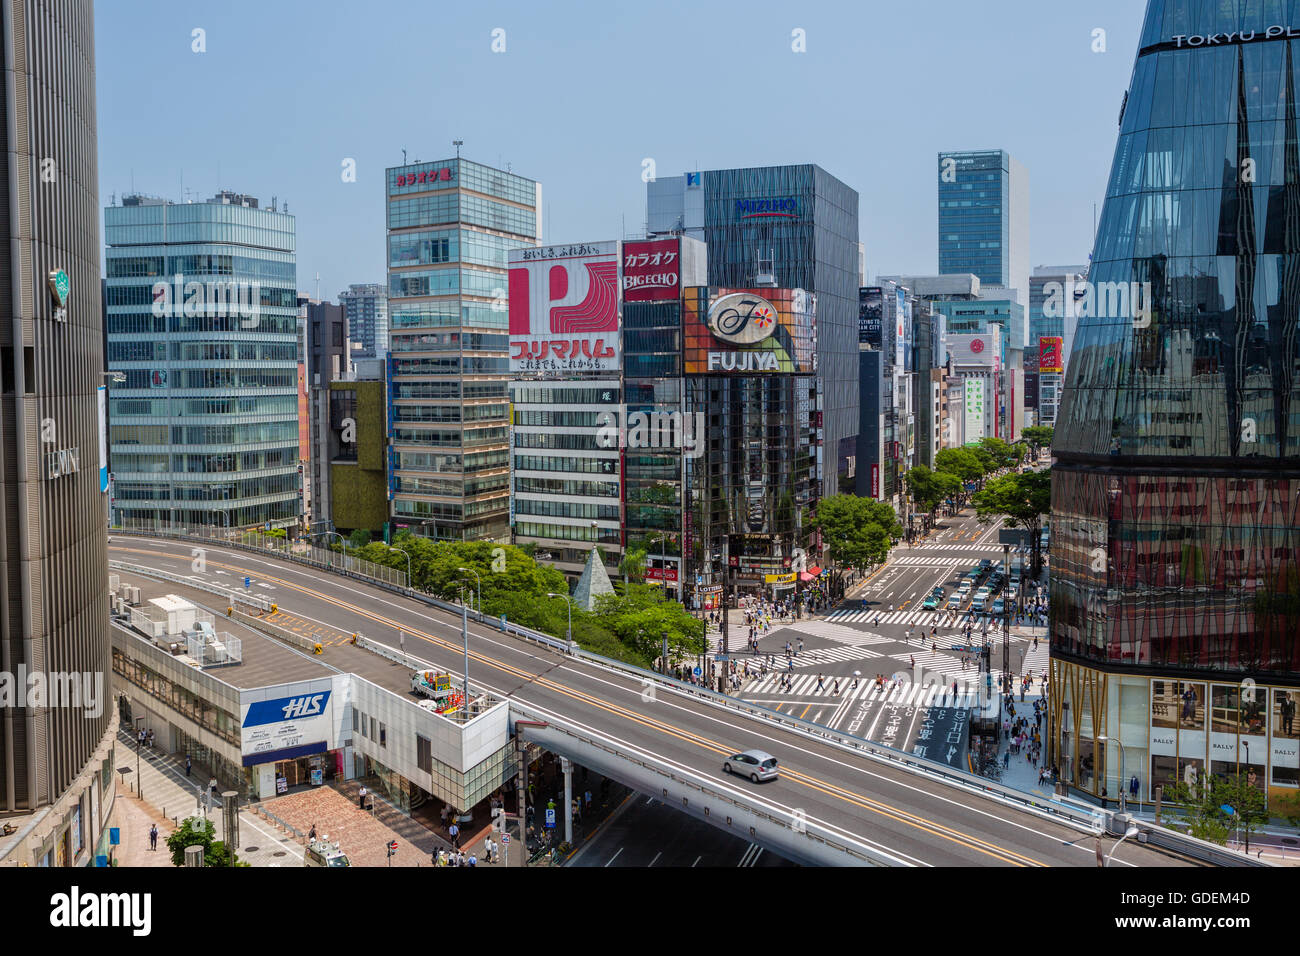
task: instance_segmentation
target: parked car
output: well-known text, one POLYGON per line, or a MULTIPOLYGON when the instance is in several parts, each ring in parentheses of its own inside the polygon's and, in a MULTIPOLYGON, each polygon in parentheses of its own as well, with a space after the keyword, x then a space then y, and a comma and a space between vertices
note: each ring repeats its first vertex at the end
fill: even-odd
POLYGON ((732 755, 723 765, 723 769, 726 773, 747 776, 754 783, 775 779, 779 776, 777 758, 761 750, 751 750, 732 755))

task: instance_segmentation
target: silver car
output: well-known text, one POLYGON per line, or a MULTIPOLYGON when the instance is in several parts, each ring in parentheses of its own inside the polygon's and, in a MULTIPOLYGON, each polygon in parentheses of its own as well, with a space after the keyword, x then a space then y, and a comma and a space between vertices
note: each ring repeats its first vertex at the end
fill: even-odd
POLYGON ((724 763, 723 768, 725 772, 748 777, 754 783, 775 779, 779 776, 777 759, 764 751, 750 750, 732 756, 724 763))

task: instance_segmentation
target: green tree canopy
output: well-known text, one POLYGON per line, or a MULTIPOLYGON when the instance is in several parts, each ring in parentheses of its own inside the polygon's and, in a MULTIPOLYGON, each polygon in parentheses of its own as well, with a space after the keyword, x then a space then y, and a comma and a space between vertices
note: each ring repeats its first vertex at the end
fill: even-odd
POLYGON ((838 494, 821 499, 810 526, 821 531, 823 542, 827 548, 832 572, 838 586, 844 568, 850 565, 861 568, 884 561, 894 541, 903 535, 903 529, 892 506, 885 502, 851 495, 838 494))
POLYGON ((991 480, 972 497, 978 520, 987 524, 1000 517, 1010 526, 1029 530, 1033 549, 1033 574, 1037 576, 1040 564, 1039 548, 1042 519, 1051 510, 1051 469, 1022 473, 1011 473, 991 480))
POLYGON ((1049 426, 1027 426, 1022 429, 1021 434, 1022 439, 1036 452, 1039 448, 1050 448, 1054 435, 1054 429, 1049 426))
POLYGON ((941 449, 935 456, 935 469, 937 473, 944 473, 952 475, 957 479, 958 485, 956 496, 959 504, 964 504, 967 498, 966 484, 980 482, 986 473, 983 462, 971 447, 941 449))
POLYGON ((988 436, 980 439, 979 447, 988 453, 993 465, 992 470, 1009 468, 1015 462, 1016 456, 1012 446, 1002 438, 988 436))
POLYGON ((229 849, 224 841, 215 840, 215 826, 211 821, 200 817, 190 817, 183 820, 174 832, 166 838, 166 842, 174 866, 181 867, 185 865, 185 851, 189 846, 200 845, 204 850, 204 867, 248 866, 249 864, 240 861, 234 851, 229 849))
POLYGON ((1246 773, 1221 775, 1202 773, 1196 783, 1190 786, 1183 780, 1178 781, 1165 793, 1165 800, 1178 805, 1173 811, 1187 827, 1190 835, 1221 845, 1235 832, 1243 833, 1248 848, 1250 835, 1268 820, 1264 794, 1258 786, 1251 784, 1246 773))
POLYGON ((917 465, 903 476, 910 495, 919 510, 932 513, 947 496, 943 490, 942 484, 939 480, 939 473, 933 472, 925 465, 917 465))

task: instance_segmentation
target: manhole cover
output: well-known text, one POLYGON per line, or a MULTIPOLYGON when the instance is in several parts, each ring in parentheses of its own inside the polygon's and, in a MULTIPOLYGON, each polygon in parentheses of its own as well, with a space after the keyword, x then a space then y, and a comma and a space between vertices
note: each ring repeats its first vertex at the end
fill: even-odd
POLYGON ((287 855, 286 851, 277 851, 272 854, 274 858, 275 857, 283 857, 287 855))
POLYGON ((261 847, 255 846, 248 846, 244 848, 246 853, 258 852, 261 847))

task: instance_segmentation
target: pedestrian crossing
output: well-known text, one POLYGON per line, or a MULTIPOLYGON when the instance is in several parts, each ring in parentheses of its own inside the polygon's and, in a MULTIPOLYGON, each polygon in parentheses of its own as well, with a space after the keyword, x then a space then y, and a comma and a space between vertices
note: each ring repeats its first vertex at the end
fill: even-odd
POLYGON ((869 633, 829 620, 800 620, 788 625, 787 629, 838 642, 863 647, 875 644, 891 642, 895 639, 869 633))
POLYGON ((782 689, 783 674, 771 674, 745 686, 742 693, 748 698, 760 699, 767 695, 856 700, 863 700, 897 706, 954 706, 966 708, 976 706, 978 691, 974 677, 964 682, 959 680, 956 698, 952 695, 950 680, 942 686, 933 682, 918 683, 907 680, 887 680, 880 686, 873 679, 860 679, 857 687, 853 688, 853 678, 838 677, 839 694, 835 693, 836 677, 822 677, 819 685, 819 675, 807 674, 794 676, 789 691, 782 689))
POLYGON ((914 567, 918 566, 938 568, 947 567, 955 568, 959 565, 964 566, 970 564, 969 559, 961 558, 948 558, 919 555, 903 555, 891 559, 889 563, 892 567, 896 565, 914 567))
MULTIPOLYGON (((968 543, 927 542, 910 550, 952 550, 978 552, 1000 552, 1001 548, 997 543, 986 544, 968 543)), ((890 564, 900 559, 891 557, 890 564)))
POLYGON ((968 611, 957 612, 957 617, 952 617, 953 612, 911 609, 900 611, 892 611, 840 609, 832 612, 825 621, 842 625, 855 623, 890 624, 914 624, 923 626, 958 627, 973 621, 981 621, 980 616, 968 611))

